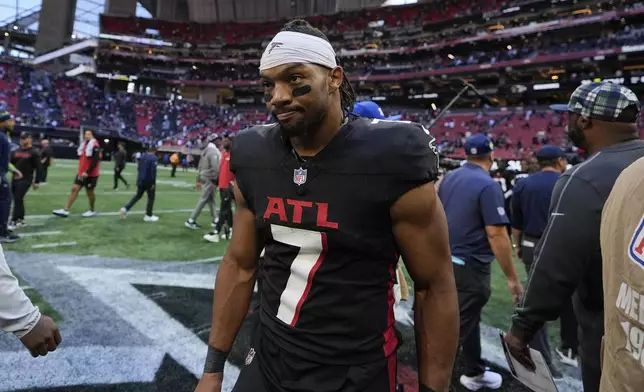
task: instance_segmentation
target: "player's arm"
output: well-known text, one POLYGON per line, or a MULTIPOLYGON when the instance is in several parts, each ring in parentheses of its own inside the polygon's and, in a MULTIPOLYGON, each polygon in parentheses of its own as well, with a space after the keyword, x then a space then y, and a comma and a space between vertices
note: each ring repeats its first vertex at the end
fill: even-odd
POLYGON ((34 184, 38 184, 40 183, 40 179, 42 168, 41 162, 40 159, 40 155, 38 152, 34 151, 32 153, 32 163, 34 167, 35 171, 35 173, 34 184))
POLYGON ((212 326, 209 341, 209 352, 203 378, 220 378, 222 373, 225 359, 232 346, 239 329, 247 313, 255 283, 255 275, 258 262, 257 245, 257 239, 254 213, 247 206, 244 198, 236 184, 234 190, 236 205, 233 226, 235 227, 232 238, 217 272, 214 294, 212 326))
POLYGON ((94 169, 98 164, 100 160, 100 149, 97 143, 92 150, 92 152, 91 161, 88 169, 86 173, 89 175, 94 169))
POLYGON ((404 262, 414 283, 415 299, 415 327, 420 384, 435 391, 447 391, 458 346, 459 312, 454 276, 450 253, 447 224, 443 208, 437 196, 434 184, 430 182, 408 192, 398 199, 391 208, 393 231, 404 262))
POLYGON ((479 202, 488 240, 494 255, 507 279, 508 287, 513 298, 514 303, 517 303, 520 298, 523 294, 523 288, 518 278, 513 256, 512 246, 507 229, 509 222, 504 206, 505 202, 504 196, 501 187, 494 183, 492 183, 485 188, 479 196, 479 202))

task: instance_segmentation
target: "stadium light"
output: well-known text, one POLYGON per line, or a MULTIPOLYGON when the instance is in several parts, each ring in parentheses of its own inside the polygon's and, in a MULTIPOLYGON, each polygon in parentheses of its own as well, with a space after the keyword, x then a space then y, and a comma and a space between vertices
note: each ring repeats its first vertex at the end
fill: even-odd
POLYGON ((437 110, 437 107, 435 103, 431 103, 431 106, 432 110, 435 110, 433 111, 437 110))
POLYGON ((448 56, 447 57, 452 60, 455 58, 452 54, 448 54, 448 56))
POLYGON ((507 49, 510 50, 512 50, 512 46, 511 45, 507 45, 507 49))

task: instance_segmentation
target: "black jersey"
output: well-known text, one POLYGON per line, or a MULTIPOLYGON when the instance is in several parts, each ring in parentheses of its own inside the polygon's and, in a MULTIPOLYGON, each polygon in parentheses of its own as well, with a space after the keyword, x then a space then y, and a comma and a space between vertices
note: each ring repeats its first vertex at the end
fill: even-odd
POLYGON ((35 183, 39 183, 40 179, 39 173, 41 169, 40 156, 39 152, 33 147, 30 147, 25 149, 21 148, 13 152, 11 156, 11 163, 22 173, 23 177, 19 181, 25 181, 31 183, 34 179, 34 173, 36 174, 35 179, 35 183))
POLYGON ((262 267, 261 320, 265 336, 287 352, 324 364, 360 364, 381 359, 394 352, 398 343, 394 328, 393 303, 393 289, 398 252, 392 229, 390 209, 394 202, 411 189, 438 178, 438 159, 434 139, 425 128, 418 124, 366 119, 361 118, 347 123, 320 153, 302 162, 283 140, 278 125, 258 126, 242 132, 235 138, 231 153, 231 168, 248 206, 255 214, 258 234, 265 251, 262 267))

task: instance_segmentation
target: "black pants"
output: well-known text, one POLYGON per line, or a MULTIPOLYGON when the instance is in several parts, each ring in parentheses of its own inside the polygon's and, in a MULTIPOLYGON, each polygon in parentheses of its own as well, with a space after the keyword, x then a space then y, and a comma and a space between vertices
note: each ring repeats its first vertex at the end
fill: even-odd
POLYGON ((25 215, 24 199, 32 183, 31 179, 27 180, 14 180, 12 183, 12 191, 14 202, 14 206, 12 218, 11 220, 15 222, 16 221, 23 220, 25 215))
POLYGON ((7 228, 11 206, 12 196, 11 188, 8 182, 8 180, 3 178, 4 179, 0 179, 0 237, 6 237, 9 233, 7 228))
POLYGON ((147 196, 148 198, 146 208, 146 215, 151 216, 153 215, 153 207, 155 199, 155 184, 154 183, 150 184, 142 184, 137 187, 137 191, 135 195, 127 204, 124 208, 128 211, 140 200, 143 194, 147 192, 147 196))
POLYGON ((118 166, 120 167, 115 167, 114 172, 114 189, 118 189, 118 182, 119 178, 127 187, 128 185, 128 184, 124 177, 121 174, 124 169, 124 166, 118 166))
POLYGON ((41 166, 40 175, 40 179, 39 177, 40 183, 46 183, 47 179, 49 165, 43 165, 41 166))
MULTIPOLYGON (((233 392, 323 392, 331 391, 344 392, 395 392, 396 388, 397 358, 395 353, 386 358, 372 363, 351 366, 325 365, 314 363, 304 358, 294 357, 290 354, 283 351, 270 339, 262 338, 260 343, 255 337, 251 349, 245 359, 245 364, 233 388, 233 392)), ((255 335, 260 335, 263 326, 259 325, 256 330, 255 335)))
MULTIPOLYGON (((544 323, 544 326, 536 332, 532 340, 529 344, 530 347, 540 352, 543 356, 548 365, 552 365, 551 351, 548 338, 547 327, 544 323)), ((522 239, 521 248, 521 260, 523 261, 528 278, 531 274, 533 265, 535 247, 539 240, 540 239, 526 236, 522 239)))
POLYGON ((219 218, 215 229, 216 232, 220 232, 224 224, 227 224, 227 228, 228 230, 232 229, 233 223, 232 203, 233 197, 233 192, 231 187, 224 189, 220 189, 220 203, 219 218))
POLYGON ((464 265, 454 264, 454 271, 458 295, 460 318, 460 345, 462 349, 461 354, 463 366, 463 372, 465 376, 472 377, 485 373, 486 366, 481 357, 482 353, 480 334, 480 325, 481 312, 491 296, 491 284, 490 265, 471 262, 464 265))
POLYGON ((578 349, 579 345, 578 336, 578 323, 571 299, 565 300, 564 306, 560 314, 560 333, 561 343, 560 347, 562 350, 566 350, 570 349, 576 355, 578 355, 578 349))
POLYGON ((176 171, 178 165, 174 163, 172 163, 171 166, 172 170, 171 168, 171 177, 175 177, 176 171))

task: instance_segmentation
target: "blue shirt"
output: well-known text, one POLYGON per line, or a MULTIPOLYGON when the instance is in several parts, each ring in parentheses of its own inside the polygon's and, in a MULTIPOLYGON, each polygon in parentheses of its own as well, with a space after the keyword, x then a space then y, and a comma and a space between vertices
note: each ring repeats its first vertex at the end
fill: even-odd
POLYGON ((460 168, 448 173, 441 182, 438 193, 446 213, 449 231, 451 253, 454 261, 468 262, 473 261, 486 264, 494 261, 494 256, 487 237, 486 226, 507 225, 509 220, 504 207, 505 202, 501 186, 490 177, 489 173, 479 166, 468 162, 460 168))
POLYGON ((6 177, 8 170, 10 160, 11 152, 11 144, 7 136, 4 132, 0 132, 0 179, 6 183, 6 177))
POLYGON ((555 184, 560 177, 560 173, 552 171, 541 171, 521 180, 515 185, 512 198, 512 228, 520 230, 526 235, 539 238, 543 233, 547 224, 549 216, 549 208, 551 199, 555 184))
POLYGON ((150 153, 144 153, 140 158, 138 164, 138 170, 137 185, 141 186, 145 184, 153 184, 156 182, 157 160, 157 155, 150 153))

